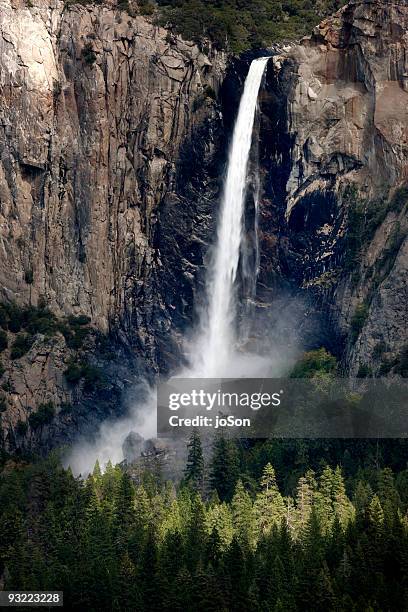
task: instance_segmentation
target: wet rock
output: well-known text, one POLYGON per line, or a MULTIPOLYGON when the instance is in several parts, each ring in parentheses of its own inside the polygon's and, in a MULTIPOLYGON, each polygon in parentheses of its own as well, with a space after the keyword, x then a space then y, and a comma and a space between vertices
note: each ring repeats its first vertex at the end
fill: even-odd
POLYGON ((353 0, 335 15, 322 22, 309 37, 288 49, 279 51, 269 64, 265 89, 260 101, 262 115, 260 128, 262 189, 260 207, 261 270, 258 293, 273 305, 273 297, 284 287, 307 305, 299 325, 303 342, 310 346, 324 343, 343 360, 343 364, 356 374, 362 364, 373 363, 374 372, 380 368, 374 348, 384 342, 395 359, 407 344, 403 326, 408 314, 402 285, 408 281, 405 257, 407 226, 406 202, 395 212, 387 212, 395 192, 406 184, 408 173, 408 94, 406 89, 408 6, 397 0, 353 0), (377 227, 359 238, 361 253, 350 270, 349 234, 353 208, 360 200, 368 210, 379 210, 377 227), (368 306, 368 313, 357 340, 352 318, 361 302, 368 306), (320 333, 314 326, 307 332, 308 323, 315 315, 319 321, 320 333))
POLYGON ((129 463, 133 462, 140 458, 144 444, 144 440, 142 436, 136 432, 131 431, 125 439, 122 448, 125 461, 129 463))

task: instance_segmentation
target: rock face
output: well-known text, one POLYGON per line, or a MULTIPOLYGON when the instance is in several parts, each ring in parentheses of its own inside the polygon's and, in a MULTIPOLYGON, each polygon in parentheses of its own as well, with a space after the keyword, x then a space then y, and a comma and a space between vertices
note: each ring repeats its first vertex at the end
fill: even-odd
MULTIPOLYGON (((133 16, 110 5, 68 5, 58 0, 34 0, 28 4, 22 0, 0 0, 0 246, 0 300, 35 305, 42 299, 56 315, 88 315, 96 329, 112 335, 112 351, 120 352, 115 343, 126 346, 150 373, 178 363, 177 331, 191 317, 192 297, 206 242, 213 221, 212 208, 219 188, 220 164, 218 141, 222 141, 221 119, 215 98, 225 70, 226 56, 210 48, 205 55, 194 43, 184 42, 140 15, 133 16)), ((57 382, 52 391, 30 395, 30 407, 52 398, 64 402, 64 393, 56 394, 57 382)), ((62 368, 55 366, 50 379, 60 379, 62 368)))
POLYGON ((407 298, 407 222, 408 136, 408 5, 402 1, 353 0, 333 17, 323 21, 310 38, 276 55, 269 64, 266 89, 261 101, 262 117, 261 127, 263 187, 261 230, 263 237, 262 283, 270 286, 273 280, 271 270, 290 282, 297 292, 311 304, 306 311, 309 317, 318 314, 326 328, 324 342, 342 358, 345 366, 354 374, 369 367, 378 373, 393 362, 397 365, 406 345, 407 298))
MULTIPOLYGON (((213 234, 228 139, 248 65, 255 51, 236 59, 209 47, 205 52, 154 24, 152 19, 118 10, 111 4, 84 6, 52 0, 0 0, 0 301, 22 307, 45 303, 58 319, 52 334, 36 333, 24 357, 13 359, 11 345, 18 340, 16 333, 33 334, 27 321, 22 331, 5 327, 7 344, 2 353, 0 409, 5 448, 51 446, 69 440, 73 431, 91 429, 103 416, 123 409, 126 390, 139 377, 165 373, 181 360, 180 342, 183 330, 193 320, 193 306, 202 283, 203 261, 213 234), (70 316, 88 315, 90 330, 86 342, 77 347, 66 328, 70 316), (25 431, 24 424, 38 411, 44 422, 25 431), (57 414, 52 422, 44 405, 54 404, 57 414)), ((307 347, 326 345, 353 375, 400 373, 408 370, 406 335, 407 306, 408 98, 408 5, 400 0, 355 0, 319 26, 309 38, 283 49, 273 49, 260 99, 259 149, 253 153, 248 206, 248 245, 254 249, 254 193, 259 186, 259 220, 260 272, 254 303, 263 337, 268 326, 275 324, 286 344, 294 326, 307 347)), ((138 452, 140 439, 128 438, 126 452, 138 452)))
MULTIPOLYGON (((166 310, 156 296, 150 310, 146 307, 155 290, 154 276, 165 265, 156 247, 158 208, 163 199, 176 191, 180 178, 177 165, 186 142, 207 119, 216 130, 217 114, 211 98, 222 77, 225 58, 215 52, 205 55, 192 43, 183 42, 139 16, 133 18, 113 8, 77 5, 68 9, 60 2, 36 2, 29 8, 22 3, 1 0, 0 9, 0 79, 2 90, 0 113, 2 150, 0 171, 2 263, 0 267, 0 281, 3 297, 22 303, 36 303, 41 294, 56 313, 89 315, 97 326, 104 331, 120 319, 124 327, 132 328, 144 349, 154 351, 148 340, 154 308, 166 310), (32 283, 27 285, 27 272, 32 276, 32 283)), ((168 318, 163 311, 161 324, 168 318)))

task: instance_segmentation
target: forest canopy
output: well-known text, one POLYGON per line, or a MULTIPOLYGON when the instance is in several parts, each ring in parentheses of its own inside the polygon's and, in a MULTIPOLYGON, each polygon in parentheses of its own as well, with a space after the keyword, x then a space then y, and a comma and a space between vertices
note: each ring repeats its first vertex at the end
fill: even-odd
MULTIPOLYGON (((305 35, 310 34, 313 28, 323 17, 336 11, 344 4, 344 0, 201 0, 157 0, 162 25, 169 27, 186 38, 199 42, 207 38, 221 48, 228 48, 236 53, 251 48, 260 48, 279 42, 298 39, 305 35)), ((140 7, 151 11, 155 8, 152 0, 145 0, 140 7)))
POLYGON ((85 481, 60 466, 54 457, 32 464, 6 459, 0 470, 0 575, 7 590, 63 590, 66 609, 76 610, 244 612, 351 611, 405 611, 408 594, 408 475, 405 442, 351 441, 269 441, 251 446, 220 437, 215 444, 210 462, 204 460, 200 439, 195 433, 190 440, 184 479, 178 488, 162 479, 160 465, 146 471, 130 466, 107 466, 103 474, 98 463, 85 481))

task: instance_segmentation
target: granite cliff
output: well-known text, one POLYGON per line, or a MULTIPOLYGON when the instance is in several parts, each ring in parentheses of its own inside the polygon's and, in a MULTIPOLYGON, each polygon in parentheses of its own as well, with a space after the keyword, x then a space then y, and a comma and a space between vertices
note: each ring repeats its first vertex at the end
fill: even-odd
MULTIPOLYGON (((183 41, 142 16, 117 9, 116 5, 70 5, 51 0, 38 0, 28 3, 10 0, 0 2, 0 222, 1 234, 0 300, 22 307, 44 305, 59 318, 88 316, 92 329, 84 346, 73 354, 60 333, 36 335, 36 341, 23 357, 11 360, 8 347, 3 354, 5 389, 3 423, 9 432, 44 403, 83 403, 85 395, 66 381, 67 360, 83 361, 90 352, 94 366, 105 370, 106 388, 116 390, 106 404, 118 411, 118 387, 141 371, 158 372, 178 361, 177 329, 191 313, 195 273, 212 220, 210 212, 219 187, 218 141, 223 138, 221 118, 215 99, 226 65, 226 55, 208 47, 204 53, 193 43, 183 41), (106 360, 88 339, 99 334, 109 335, 110 358, 106 360)), ((17 340, 6 326, 9 347, 17 340)))
MULTIPOLYGON (((1 416, 6 447, 60 443, 106 415, 123 410, 128 390, 141 374, 165 373, 179 362, 181 334, 192 319, 194 299, 201 286, 204 256, 212 239, 227 146, 244 77, 255 51, 236 58, 206 45, 203 49, 157 26, 152 19, 122 11, 110 4, 64 5, 57 0, 36 0, 29 6, 18 0, 0 0, 0 224, 1 232, 0 291, 5 310, 1 416), (20 309, 21 326, 9 325, 10 307, 20 309), (26 341, 26 350, 12 354, 13 347, 26 341)), ((273 50, 260 100, 259 135, 259 186, 261 270, 258 280, 256 307, 273 326, 276 303, 294 304, 302 342, 308 347, 324 345, 337 355, 346 371, 362 375, 406 373, 407 268, 408 72, 408 7, 399 0, 353 0, 301 42, 273 50)))
POLYGON ((323 343, 342 360, 345 370, 354 375, 380 375, 406 371, 407 272, 408 132, 408 6, 400 1, 352 0, 349 4, 317 27, 311 36, 275 55, 269 66, 266 85, 261 102, 261 168, 263 188, 260 227, 263 244, 262 288, 268 287, 266 301, 274 294, 276 284, 289 283, 292 292, 304 299, 304 336, 308 344, 323 343))

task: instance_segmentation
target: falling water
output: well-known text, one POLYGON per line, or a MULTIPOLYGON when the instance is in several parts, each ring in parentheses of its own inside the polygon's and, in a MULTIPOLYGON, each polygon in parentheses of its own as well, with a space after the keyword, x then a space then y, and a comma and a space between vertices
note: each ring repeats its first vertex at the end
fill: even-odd
POLYGON ((248 161, 251 147, 253 127, 257 105, 258 94, 265 68, 269 58, 265 57, 254 60, 251 64, 246 80, 235 125, 228 163, 228 167, 213 259, 209 272, 207 287, 208 306, 201 318, 201 334, 196 346, 195 372, 207 377, 218 377, 224 375, 236 340, 235 324, 236 314, 235 284, 239 262, 243 230, 242 226, 247 178, 248 161))
MULTIPOLYGON (((229 363, 237 363, 245 373, 237 375, 249 376, 259 374, 262 358, 254 355, 242 364, 234 353, 234 349, 237 338, 235 330, 236 316, 235 284, 242 245, 243 233, 243 218, 249 154, 251 149, 252 135, 257 103, 258 93, 268 58, 260 58, 251 63, 240 104, 229 155, 228 167, 213 259, 210 267, 207 288, 207 307, 201 317, 200 333, 195 339, 192 351, 191 366, 185 371, 177 374, 186 377, 200 377, 215 378, 234 375, 229 363)), ((73 449, 67 461, 76 473, 87 473, 91 470, 97 458, 103 466, 110 457, 114 462, 123 460, 122 442, 131 430, 141 432, 146 437, 154 435, 155 417, 154 393, 152 389, 148 389, 146 402, 142 404, 135 404, 127 417, 116 422, 108 421, 102 425, 96 440, 88 443, 81 441, 73 449)), ((259 255, 257 251, 256 256, 259 265, 259 255)), ((255 232, 257 228, 255 220, 255 232)))

